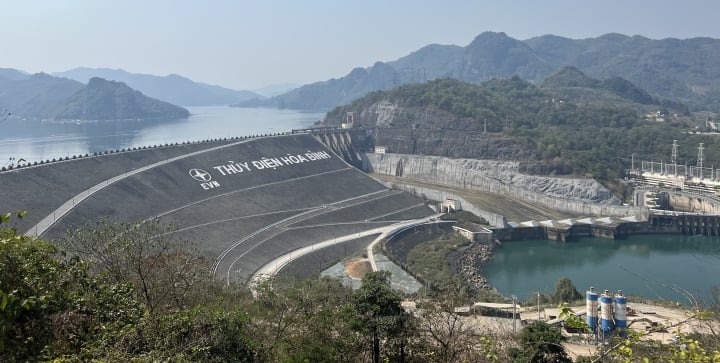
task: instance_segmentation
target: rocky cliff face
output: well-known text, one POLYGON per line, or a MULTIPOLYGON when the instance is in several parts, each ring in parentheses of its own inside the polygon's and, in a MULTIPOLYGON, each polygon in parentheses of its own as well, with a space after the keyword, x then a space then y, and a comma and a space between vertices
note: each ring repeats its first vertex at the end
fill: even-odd
POLYGON ((376 145, 383 146, 396 153, 432 155, 439 155, 457 158, 479 157, 493 159, 506 159, 522 160, 531 158, 528 149, 518 144, 517 140, 501 133, 490 132, 484 133, 484 124, 471 118, 459 118, 455 115, 432 106, 416 107, 404 107, 388 101, 382 100, 363 110, 356 115, 358 123, 378 128, 374 136, 376 145))
POLYGON ((522 190, 555 198, 567 199, 580 202, 608 205, 621 205, 621 201, 612 194, 609 190, 593 179, 560 178, 526 175, 519 173, 520 163, 488 160, 464 159, 455 159, 433 156, 390 154, 368 154, 368 169, 374 172, 403 177, 407 177, 430 181, 445 185, 469 189, 481 189, 493 191, 511 190, 515 191, 522 190))

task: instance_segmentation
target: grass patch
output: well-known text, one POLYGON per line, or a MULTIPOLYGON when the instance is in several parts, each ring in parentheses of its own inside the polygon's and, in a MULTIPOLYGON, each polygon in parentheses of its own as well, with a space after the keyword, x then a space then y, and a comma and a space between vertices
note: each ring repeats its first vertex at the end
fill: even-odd
POLYGON ((475 225, 480 225, 487 226, 489 225, 488 221, 470 212, 460 210, 462 211, 452 211, 441 216, 440 220, 456 221, 458 227, 467 229, 472 230, 475 228, 475 225))
POLYGON ((424 242, 419 244, 408 253, 407 260, 407 268, 411 271, 418 277, 426 282, 432 290, 441 291, 451 286, 455 286, 462 281, 461 277, 454 273, 451 267, 449 254, 469 245, 469 241, 458 234, 453 232, 442 235, 440 238, 424 242))

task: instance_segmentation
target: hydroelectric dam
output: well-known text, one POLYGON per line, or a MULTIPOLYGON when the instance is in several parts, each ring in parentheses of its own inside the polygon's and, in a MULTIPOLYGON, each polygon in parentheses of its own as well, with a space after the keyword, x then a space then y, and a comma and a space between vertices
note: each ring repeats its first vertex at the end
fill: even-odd
POLYGON ((27 217, 10 223, 19 231, 49 239, 61 239, 66 232, 103 217, 112 222, 133 222, 156 218, 175 225, 177 237, 197 242, 201 254, 214 261, 213 270, 217 277, 231 281, 244 281, 264 265, 278 257, 318 242, 342 238, 343 243, 313 252, 318 257, 310 271, 302 271, 302 266, 292 268, 302 275, 323 269, 366 246, 372 239, 368 236, 347 238, 355 234, 400 222, 432 216, 434 212, 423 200, 405 192, 389 189, 348 163, 354 151, 345 136, 324 136, 338 148, 334 152, 310 133, 298 132, 293 134, 217 140, 113 151, 17 168, 1 172, 0 205, 4 211, 28 210, 27 217))
MULTIPOLYGON (((320 272, 343 258, 357 253, 393 226, 404 228, 413 223, 424 223, 436 213, 424 199, 380 183, 360 170, 372 170, 397 176, 451 184, 453 178, 462 181, 462 189, 492 195, 511 204, 520 200, 546 210, 560 211, 564 219, 507 221, 501 211, 481 210, 492 206, 478 205, 474 212, 489 221, 492 238, 500 240, 540 239, 572 240, 579 237, 623 238, 629 234, 670 233, 720 235, 720 204, 695 201, 691 210, 701 210, 705 213, 662 212, 648 207, 598 204, 558 197, 507 185, 465 165, 466 161, 446 161, 441 158, 378 153, 367 154, 373 147, 372 129, 332 127, 328 128, 295 130, 291 133, 116 150, 22 166, 0 171, 0 211, 28 210, 27 216, 10 224, 19 231, 53 240, 62 238, 66 232, 103 218, 113 222, 134 222, 158 218, 163 222, 175 224, 177 237, 196 242, 200 253, 213 262, 212 270, 217 277, 227 281, 245 281, 262 270, 272 270, 273 263, 300 277, 320 272)), ((668 200, 670 205, 681 205, 682 200, 671 192, 668 200)), ((441 198, 461 198, 443 191, 441 198)))

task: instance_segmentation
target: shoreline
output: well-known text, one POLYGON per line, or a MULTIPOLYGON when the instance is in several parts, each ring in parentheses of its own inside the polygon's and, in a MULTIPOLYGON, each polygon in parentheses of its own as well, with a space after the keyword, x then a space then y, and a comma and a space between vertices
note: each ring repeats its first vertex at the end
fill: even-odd
POLYGON ((466 280, 470 285, 480 290, 491 291, 495 293, 499 293, 497 289, 490 283, 484 275, 484 265, 492 259, 493 252, 496 247, 494 243, 481 243, 477 242, 470 245, 467 249, 462 252, 458 262, 458 271, 466 280))

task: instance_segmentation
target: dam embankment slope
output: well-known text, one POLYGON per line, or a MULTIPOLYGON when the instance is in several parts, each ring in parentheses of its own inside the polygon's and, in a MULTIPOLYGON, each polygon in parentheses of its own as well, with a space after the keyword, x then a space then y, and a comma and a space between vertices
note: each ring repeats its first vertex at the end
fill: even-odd
MULTIPOLYGON (((217 275, 231 279, 244 278, 274 257, 316 242, 382 226, 401 220, 425 217, 434 213, 421 200, 407 193, 390 190, 345 162, 310 135, 284 135, 204 144, 192 144, 176 149, 171 147, 115 154, 19 169, 0 174, 4 190, 0 196, 0 204, 5 210, 26 209, 30 214, 16 226, 21 230, 27 230, 54 211, 58 216, 41 235, 48 238, 61 238, 66 231, 103 217, 116 221, 135 221, 158 217, 177 226, 179 237, 197 241, 203 254, 217 260, 214 269, 217 275), (75 197, 79 199, 67 209, 57 213, 57 208, 75 197), (88 196, 87 188, 94 188, 88 196)), ((326 256, 323 260, 329 261, 342 256, 326 256)))

